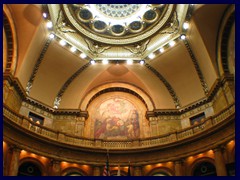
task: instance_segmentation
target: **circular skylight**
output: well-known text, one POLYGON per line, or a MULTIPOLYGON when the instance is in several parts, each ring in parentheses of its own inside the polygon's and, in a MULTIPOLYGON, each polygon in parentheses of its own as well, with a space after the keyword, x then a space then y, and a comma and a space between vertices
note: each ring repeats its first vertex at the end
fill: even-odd
POLYGON ((68 19, 69 25, 73 25, 76 30, 93 40, 110 44, 128 44, 145 39, 157 32, 165 25, 172 13, 174 9, 174 5, 170 4, 63 4, 62 7, 66 19, 68 19))
POLYGON ((94 19, 99 20, 106 22, 106 24, 116 25, 116 24, 120 25, 124 25, 129 24, 134 21, 141 20, 143 15, 146 11, 150 9, 150 6, 146 4, 86 4, 86 8, 87 8, 92 12, 94 19))

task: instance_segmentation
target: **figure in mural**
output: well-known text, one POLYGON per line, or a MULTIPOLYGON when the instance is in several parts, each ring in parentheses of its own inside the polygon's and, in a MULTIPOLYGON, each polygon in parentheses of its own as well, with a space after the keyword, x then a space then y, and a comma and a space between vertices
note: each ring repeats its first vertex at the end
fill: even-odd
POLYGON ((139 118, 138 113, 136 109, 134 109, 130 111, 129 118, 127 122, 127 134, 129 138, 138 138, 140 134, 139 129, 139 118))
POLYGON ((94 137, 97 138, 104 138, 104 135, 106 131, 107 125, 107 119, 109 119, 109 116, 107 111, 103 112, 101 117, 100 118, 95 120, 95 130, 94 137))
POLYGON ((131 139, 138 138, 140 137, 140 133, 139 118, 138 112, 135 107, 132 103, 124 99, 119 98, 115 98, 113 99, 109 99, 106 101, 100 104, 95 114, 94 127, 94 138, 101 139, 131 139))

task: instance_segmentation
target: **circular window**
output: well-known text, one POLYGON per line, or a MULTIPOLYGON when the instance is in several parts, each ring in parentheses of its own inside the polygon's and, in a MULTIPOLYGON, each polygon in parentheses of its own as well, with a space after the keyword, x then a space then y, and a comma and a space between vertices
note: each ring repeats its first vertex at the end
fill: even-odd
POLYGON ((40 168, 34 163, 30 162, 26 162, 22 164, 21 164, 18 170, 18 176, 41 176, 42 174, 40 168))
POLYGON ((99 32, 102 32, 106 30, 107 26, 105 22, 101 21, 94 21, 93 24, 94 31, 95 30, 99 32))
POLYGON ((131 23, 129 27, 130 27, 131 30, 136 31, 141 29, 142 27, 142 23, 139 21, 135 21, 131 23))
POLYGON ((216 176, 216 169, 214 165, 212 163, 208 162, 203 162, 199 164, 198 164, 194 170, 193 175, 196 176, 216 176))
POLYGON ((92 17, 92 13, 87 9, 83 9, 79 11, 79 14, 80 20, 85 21, 87 21, 91 19, 92 17))

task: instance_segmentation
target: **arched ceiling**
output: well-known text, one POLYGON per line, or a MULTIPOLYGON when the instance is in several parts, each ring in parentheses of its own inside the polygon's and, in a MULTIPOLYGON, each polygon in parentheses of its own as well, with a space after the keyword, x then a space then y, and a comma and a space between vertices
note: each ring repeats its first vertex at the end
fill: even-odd
MULTIPOLYGON (((170 8, 169 13, 166 17, 166 21, 161 24, 156 32, 154 28, 151 24, 145 29, 154 31, 148 36, 144 36, 147 32, 141 31, 132 34, 128 34, 128 42, 125 35, 112 35, 114 40, 121 39, 118 43, 110 42, 102 42, 91 37, 87 37, 87 33, 80 33, 78 27, 75 26, 71 17, 67 16, 67 5, 32 5, 22 4, 16 5, 12 4, 7 6, 10 10, 15 26, 18 38, 18 53, 17 57, 18 65, 15 75, 19 80, 24 88, 29 88, 29 97, 53 108, 56 97, 60 97, 60 103, 57 108, 70 109, 79 109, 81 101, 89 92, 101 86, 113 83, 119 83, 133 86, 143 91, 154 103, 155 109, 172 109, 184 107, 201 100, 207 97, 210 90, 218 77, 216 72, 215 55, 217 32, 220 25, 222 16, 228 5, 165 5, 170 8), (74 32, 59 30, 58 18, 60 13, 62 17, 61 23, 66 23, 61 27, 69 28, 74 32), (190 27, 186 30, 182 28, 184 22, 188 21, 190 27), (53 27, 49 29, 45 26, 49 21, 53 22, 53 27), (62 39, 66 41, 67 45, 63 46, 59 44, 62 39), (180 34, 186 34, 186 40, 180 39, 180 34), (175 44, 172 48, 168 43, 174 39, 175 44), (153 60, 147 56, 152 53, 156 54, 153 60), (110 60, 108 64, 103 64, 102 61, 107 58, 110 60), (70 49, 73 45, 77 50, 72 53, 70 49), (164 47, 165 52, 158 52, 160 47, 164 47), (125 62, 129 59, 133 60, 132 65, 125 62), (79 56, 82 52, 86 54, 86 58, 79 56), (48 37, 51 33, 55 34, 55 38, 48 37), (138 33, 143 39, 136 39, 138 33), (47 14, 46 18, 42 17, 43 12, 47 14), (90 63, 93 58, 95 61, 95 65, 90 63), (145 64, 138 63, 143 59, 145 64)), ((99 35, 99 33, 89 29, 90 25, 84 25, 89 27, 85 30, 97 36, 111 39, 110 35, 99 35)), ((159 16, 160 18, 152 23, 159 23, 164 16, 159 16)), ((149 6, 152 11, 154 6, 149 6)), ((167 8, 162 13, 167 13, 167 8)))

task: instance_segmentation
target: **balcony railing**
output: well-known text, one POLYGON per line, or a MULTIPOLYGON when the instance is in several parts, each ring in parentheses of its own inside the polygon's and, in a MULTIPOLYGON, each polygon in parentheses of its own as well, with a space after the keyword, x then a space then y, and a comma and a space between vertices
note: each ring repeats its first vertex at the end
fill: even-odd
POLYGON ((13 111, 5 105, 4 105, 3 109, 3 113, 4 117, 20 126, 25 129, 33 132, 43 137, 43 138, 47 138, 63 143, 83 147, 111 149, 131 149, 152 147, 157 146, 164 145, 182 140, 191 137, 209 129, 210 128, 226 120, 231 116, 235 114, 235 104, 232 104, 225 109, 218 113, 213 116, 207 118, 199 124, 192 126, 182 130, 159 136, 151 137, 143 139, 127 140, 117 141, 113 141, 97 139, 93 139, 76 136, 72 135, 62 132, 56 131, 50 128, 37 124, 32 121, 27 117, 21 115, 13 111))

